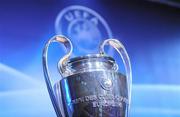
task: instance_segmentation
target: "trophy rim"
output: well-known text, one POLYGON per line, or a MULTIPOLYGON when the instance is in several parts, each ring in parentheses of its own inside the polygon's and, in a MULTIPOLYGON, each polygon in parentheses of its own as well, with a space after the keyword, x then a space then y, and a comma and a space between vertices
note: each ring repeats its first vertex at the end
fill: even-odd
POLYGON ((68 63, 71 63, 83 60, 92 59, 96 58, 101 59, 109 60, 113 62, 115 62, 115 59, 112 57, 107 55, 97 54, 87 54, 89 55, 77 56, 79 57, 70 58, 68 61, 68 63))

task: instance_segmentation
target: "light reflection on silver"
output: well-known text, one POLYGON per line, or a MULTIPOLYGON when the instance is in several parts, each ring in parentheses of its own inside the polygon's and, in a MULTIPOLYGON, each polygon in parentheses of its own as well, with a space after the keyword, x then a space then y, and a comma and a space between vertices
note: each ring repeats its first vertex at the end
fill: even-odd
POLYGON ((69 58, 73 49, 70 40, 62 36, 60 41, 57 41, 62 43, 66 46, 69 51, 60 61, 58 65, 59 72, 61 73, 62 79, 56 83, 55 87, 53 92, 50 81, 47 63, 47 52, 49 44, 55 40, 50 40, 47 44, 43 52, 43 65, 45 78, 48 90, 55 110, 58 117, 64 116, 69 117, 78 117, 76 116, 87 117, 91 116, 95 117, 104 116, 111 117, 109 116, 118 117, 128 117, 128 113, 130 98, 130 92, 129 87, 131 87, 129 80, 131 73, 131 68, 128 56, 123 46, 118 40, 112 39, 105 40, 100 47, 100 54, 89 55, 85 56, 77 57, 70 59, 69 58), (108 44, 108 43, 112 46, 118 51, 121 56, 123 61, 124 61, 124 65, 127 71, 126 76, 122 74, 118 70, 118 66, 115 60, 111 57, 106 55, 104 51, 104 45, 108 44))

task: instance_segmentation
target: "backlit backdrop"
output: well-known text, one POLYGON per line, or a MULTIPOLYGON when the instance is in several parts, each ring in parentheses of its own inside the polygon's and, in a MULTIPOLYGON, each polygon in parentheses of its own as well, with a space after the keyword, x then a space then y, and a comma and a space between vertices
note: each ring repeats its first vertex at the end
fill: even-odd
MULTIPOLYGON (((131 117, 180 117, 180 29, 180 8, 161 4, 147 1, 121 2, 113 0, 91 0, 87 1, 75 0, 70 1, 66 0, 2 0, 0 3, 0 117, 56 117, 48 95, 44 80, 42 68, 42 51, 45 43, 48 39, 56 34, 62 33, 68 36, 73 41, 75 49, 73 56, 85 55, 85 54, 98 52, 98 44, 104 39, 112 37, 117 38, 125 45, 131 60, 133 73, 133 83, 132 98, 131 117), (70 9, 66 14, 67 8, 73 5, 74 10, 70 9)), ((49 64, 52 76, 57 81, 60 76, 56 70, 58 61, 65 53, 65 49, 57 44, 53 44, 50 50, 49 56, 50 60, 49 64)), ((108 53, 118 59, 117 54, 109 47, 108 53)), ((119 68, 123 70, 123 66, 119 68)))

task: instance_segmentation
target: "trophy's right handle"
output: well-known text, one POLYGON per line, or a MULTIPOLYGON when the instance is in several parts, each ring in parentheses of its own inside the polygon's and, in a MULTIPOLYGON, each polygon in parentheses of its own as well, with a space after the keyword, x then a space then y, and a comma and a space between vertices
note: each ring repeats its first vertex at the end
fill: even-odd
MULTIPOLYGON (((108 40, 104 40, 104 41, 100 46, 100 54, 103 54, 101 55, 105 54, 104 46, 107 45, 109 45, 113 47, 120 55, 123 61, 126 73, 128 93, 128 106, 129 104, 128 108, 129 106, 128 110, 129 110, 131 101, 131 91, 132 77, 132 73, 130 60, 126 50, 122 43, 118 40, 116 39, 106 39, 108 40)), ((129 114, 129 113, 130 112, 126 113, 129 114)))
POLYGON ((61 115, 63 115, 61 111, 59 106, 58 105, 55 94, 53 90, 53 86, 52 88, 49 72, 48 67, 48 49, 50 44, 54 42, 59 42, 63 44, 66 48, 67 50, 68 48, 68 53, 62 58, 58 64, 60 69, 61 76, 63 77, 63 74, 65 70, 65 67, 66 63, 70 56, 72 52, 73 46, 72 48, 72 44, 70 40, 64 36, 60 35, 57 35, 53 37, 47 42, 43 51, 43 68, 45 80, 47 87, 50 97, 51 100, 56 113, 57 117, 64 117, 61 115))

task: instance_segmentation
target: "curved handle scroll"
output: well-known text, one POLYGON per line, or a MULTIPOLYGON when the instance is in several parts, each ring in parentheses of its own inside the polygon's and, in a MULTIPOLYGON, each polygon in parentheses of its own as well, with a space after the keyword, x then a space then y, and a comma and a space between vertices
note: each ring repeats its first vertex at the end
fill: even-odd
POLYGON ((127 81, 128 91, 128 96, 129 106, 130 108, 131 96, 131 91, 132 77, 132 73, 130 60, 126 50, 122 43, 116 39, 108 39, 104 41, 100 46, 100 54, 105 54, 104 46, 107 45, 109 45, 113 47, 120 55, 123 61, 125 68, 127 81))
POLYGON ((64 72, 65 72, 65 65, 71 54, 73 49, 72 44, 70 40, 64 36, 60 35, 55 35, 57 36, 52 37, 46 44, 43 51, 43 68, 45 80, 47 87, 50 97, 51 100, 57 116, 60 117, 62 117, 62 113, 60 112, 60 108, 57 103, 53 90, 51 83, 48 67, 48 49, 50 44, 54 42, 59 42, 63 44, 64 44, 64 46, 68 49, 68 53, 61 59, 60 60, 59 65, 58 63, 60 70, 62 77, 64 72))

